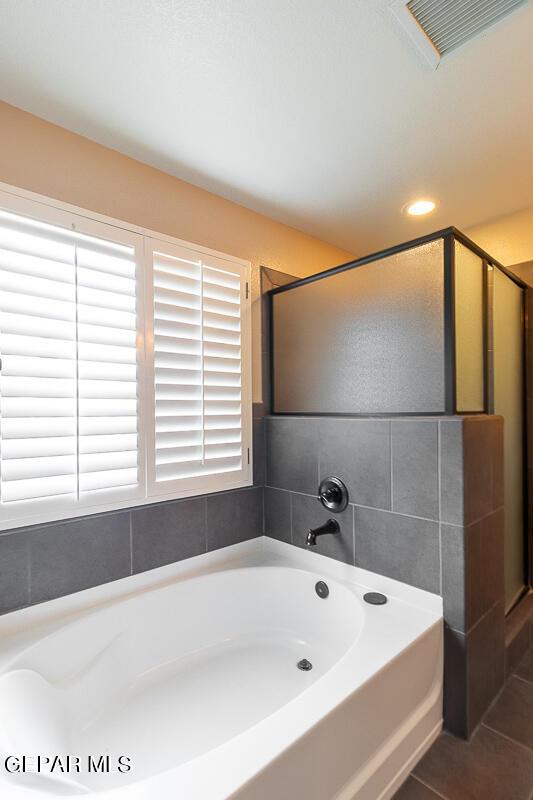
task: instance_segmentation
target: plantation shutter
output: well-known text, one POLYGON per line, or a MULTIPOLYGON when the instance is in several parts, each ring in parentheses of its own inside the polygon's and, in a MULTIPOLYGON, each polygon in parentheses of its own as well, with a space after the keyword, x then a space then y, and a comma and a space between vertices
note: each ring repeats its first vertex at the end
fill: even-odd
POLYGON ((68 231, 14 214, 0 212, 0 349, 2 364, 0 383, 1 441, 1 474, 0 499, 3 506, 18 501, 30 501, 47 497, 66 497, 74 501, 77 494, 76 305, 75 244, 68 231))
POLYGON ((78 387, 79 409, 79 489, 81 495, 100 490, 135 487, 138 483, 137 333, 136 310, 136 269, 134 248, 85 236, 76 249, 78 308, 78 387))
POLYGON ((207 491, 232 485, 249 478, 250 416, 248 353, 244 345, 249 321, 246 311, 248 307, 246 273, 244 265, 179 246, 153 240, 149 249, 152 266, 152 294, 150 311, 153 337, 153 446, 149 483, 153 492, 167 492, 171 489, 207 491))
POLYGON ((44 504, 60 512, 95 503, 136 496, 145 490, 139 470, 137 363, 136 236, 59 211, 49 215, 62 220, 62 224, 51 224, 37 203, 35 217, 0 209, 0 354, 2 361, 0 384, 0 515, 3 519, 35 513, 44 504))

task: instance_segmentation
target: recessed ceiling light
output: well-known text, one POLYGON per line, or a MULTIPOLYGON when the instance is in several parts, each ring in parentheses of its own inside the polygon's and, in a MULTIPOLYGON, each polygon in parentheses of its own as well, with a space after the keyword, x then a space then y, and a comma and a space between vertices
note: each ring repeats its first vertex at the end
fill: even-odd
POLYGON ((422 199, 414 202, 408 205, 406 211, 409 215, 416 216, 420 216, 425 215, 433 211, 436 206, 435 202, 426 199, 422 199))

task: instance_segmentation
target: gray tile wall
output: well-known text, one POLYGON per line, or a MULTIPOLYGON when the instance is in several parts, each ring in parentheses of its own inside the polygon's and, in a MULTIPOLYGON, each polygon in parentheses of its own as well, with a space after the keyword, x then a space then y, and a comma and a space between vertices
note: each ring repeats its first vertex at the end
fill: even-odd
POLYGON ((0 534, 0 614, 69 594, 262 535, 263 521, 263 487, 251 487, 228 492, 163 503, 5 532, 0 534))
POLYGON ((161 503, 58 522, 0 532, 0 614, 52 599, 259 536, 263 534, 263 488, 265 473, 265 442, 264 419, 254 417, 254 487, 161 503))
MULTIPOLYGON (((343 560, 436 593, 441 592, 440 499, 440 479, 441 463, 456 459, 455 450, 444 449, 439 460, 441 420, 435 419, 393 419, 282 417, 266 417, 266 454, 265 533, 299 545, 302 536, 298 528, 299 511, 305 503, 309 525, 319 524, 326 513, 316 498, 319 482, 325 475, 334 474, 345 480, 350 496, 349 511, 340 516, 343 560)), ((447 429, 454 427, 455 437, 448 437, 454 447, 462 441, 462 418, 446 421, 447 429)), ((316 551, 327 554, 335 537, 325 537, 318 540, 316 551)))
POLYGON ((445 711, 447 728, 468 737, 503 681, 503 431, 501 418, 488 416, 392 419, 285 417, 270 416, 265 419, 266 447, 265 534, 304 548, 307 531, 331 516, 316 499, 319 481, 330 473, 340 476, 349 488, 350 506, 339 517, 341 535, 319 537, 316 552, 383 574, 443 596, 446 646, 445 711))

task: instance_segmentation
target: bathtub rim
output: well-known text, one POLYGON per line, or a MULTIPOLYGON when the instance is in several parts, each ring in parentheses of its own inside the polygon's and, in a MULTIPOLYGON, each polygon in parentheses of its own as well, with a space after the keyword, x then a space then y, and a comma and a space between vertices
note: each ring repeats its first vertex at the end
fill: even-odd
POLYGON ((27 630, 33 635, 43 626, 53 629, 56 623, 63 625, 67 619, 81 618, 87 614, 142 593, 170 585, 177 580, 186 580, 203 574, 252 566, 285 566, 319 573, 349 585, 357 584, 379 592, 437 616, 442 616, 443 605, 441 596, 365 569, 338 561, 318 553, 308 551, 266 536, 262 536, 139 573, 127 576, 64 596, 35 604, 0 615, 0 637, 17 638, 27 630))
MULTIPOLYGON (((354 589, 380 591, 412 608, 414 613, 424 618, 424 625, 420 635, 410 640, 397 654, 378 669, 372 669, 365 680, 353 686, 333 703, 327 702, 327 709, 318 714, 314 708, 310 724, 293 726, 301 729, 298 736, 285 736, 257 760, 250 774, 228 782, 234 783, 233 790, 222 795, 229 799, 298 739, 310 731, 352 693, 360 690, 368 678, 376 675, 403 652, 406 647, 414 646, 417 640, 442 623, 442 599, 438 596, 402 583, 266 537, 262 537, 147 572, 11 613, 0 618, 0 636, 8 635, 14 650, 18 652, 31 642, 45 637, 58 628, 132 597, 181 581, 216 572, 249 567, 290 567, 333 579, 354 589)), ((91 797, 107 800, 148 797, 154 790, 162 797, 170 797, 176 788, 173 782, 181 772, 180 779, 189 779, 199 762, 215 753, 214 764, 224 758, 224 751, 241 746, 250 756, 250 732, 253 728, 244 731, 211 751, 181 765, 143 779, 136 783, 91 793, 91 797)), ((52 797, 43 793, 15 786, 10 782, 16 797, 31 799, 52 797)), ((307 693, 308 689, 270 716, 275 717, 290 705, 298 706, 298 698, 307 693)), ((314 686, 325 684, 329 671, 314 686)), ((345 654, 333 669, 347 659, 345 654)), ((256 727, 263 725, 270 718, 265 718, 256 727)), ((220 795, 209 793, 209 800, 220 795)))

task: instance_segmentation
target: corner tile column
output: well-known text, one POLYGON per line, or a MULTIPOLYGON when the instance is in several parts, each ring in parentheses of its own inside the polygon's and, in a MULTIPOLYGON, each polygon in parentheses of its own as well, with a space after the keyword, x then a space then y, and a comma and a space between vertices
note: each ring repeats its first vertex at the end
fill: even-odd
POLYGON ((504 672, 503 483, 503 421, 500 417, 482 415, 441 421, 441 535, 442 589, 445 623, 445 666, 444 711, 445 728, 458 736, 469 737, 503 684, 504 672))

